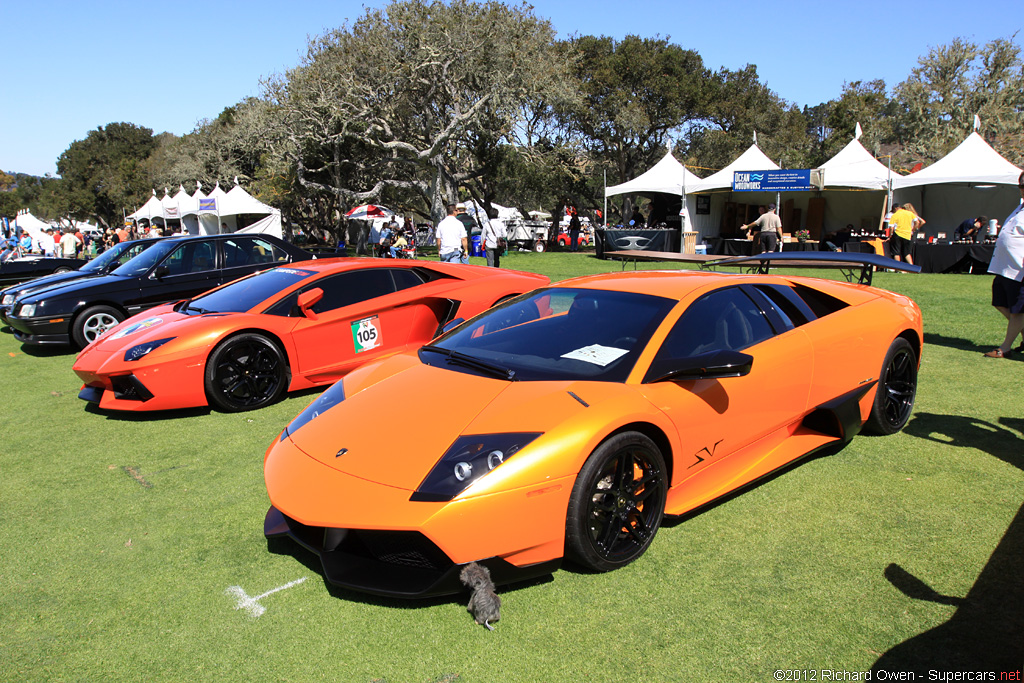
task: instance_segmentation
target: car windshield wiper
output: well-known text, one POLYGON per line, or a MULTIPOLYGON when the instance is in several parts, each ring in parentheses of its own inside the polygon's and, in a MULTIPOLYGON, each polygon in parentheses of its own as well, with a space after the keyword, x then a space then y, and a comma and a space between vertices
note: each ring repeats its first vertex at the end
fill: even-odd
POLYGON ((214 311, 197 306, 188 305, 183 309, 186 311, 194 311, 201 314, 213 313, 214 311))
POLYGON ((424 345, 421 350, 438 353, 446 357, 446 362, 478 370, 497 378, 513 381, 515 377, 515 370, 493 363, 453 350, 446 349, 432 345, 424 345))

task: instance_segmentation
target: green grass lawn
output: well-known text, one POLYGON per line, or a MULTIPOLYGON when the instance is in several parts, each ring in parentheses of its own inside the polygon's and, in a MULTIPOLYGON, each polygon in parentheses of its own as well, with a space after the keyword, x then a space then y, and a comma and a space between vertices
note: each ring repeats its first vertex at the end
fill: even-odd
MULTIPOLYGON (((840 451, 817 457, 700 513, 665 525, 644 558, 619 571, 597 576, 565 568, 548 580, 502 590, 502 619, 493 633, 472 624, 464 598, 413 603, 370 598, 325 586, 316 557, 304 551, 270 552, 261 530, 268 503, 262 476, 262 454, 284 425, 317 394, 307 392, 255 413, 227 414, 202 410, 139 417, 100 413, 79 400, 72 354, 25 349, 8 333, 0 334, 3 397, 0 416, 0 681, 379 681, 425 683, 440 681, 772 681, 776 669, 846 670, 956 667, 994 670, 1004 662, 1022 662, 1024 596, 1020 579, 1024 558, 1024 362, 981 357, 1004 336, 1004 320, 989 307, 989 276, 879 274, 875 285, 914 297, 924 311, 926 336, 915 415, 904 432, 888 438, 861 436, 840 451), (253 597, 303 579, 258 601, 266 610, 259 618, 236 608, 233 585, 253 597)), ((511 253, 502 266, 543 273, 555 279, 622 268, 583 253, 511 253)), ((434 408, 428 405, 396 406, 398 422, 410 430, 434 408)))

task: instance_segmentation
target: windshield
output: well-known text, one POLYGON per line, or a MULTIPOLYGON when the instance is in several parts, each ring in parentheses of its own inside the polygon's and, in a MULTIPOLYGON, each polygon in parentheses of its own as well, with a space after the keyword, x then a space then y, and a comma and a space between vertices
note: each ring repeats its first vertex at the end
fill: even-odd
POLYGON ((155 244, 117 268, 113 274, 124 277, 131 277, 143 275, 162 259, 166 255, 182 242, 178 240, 168 239, 155 244))
POLYGON ((262 301, 315 274, 314 271, 285 267, 278 267, 236 281, 207 294, 193 299, 185 311, 205 313, 210 312, 242 312, 250 310, 262 301))
POLYGON ((125 263, 156 242, 139 242, 135 241, 117 244, 91 260, 78 271, 81 272, 101 272, 110 267, 116 261, 120 262, 111 269, 116 268, 125 263))
POLYGON ((669 299, 642 294, 586 289, 552 288, 538 291, 493 309, 442 337, 419 352, 420 360, 429 365, 490 376, 506 375, 517 381, 544 380, 588 380, 621 382, 625 380, 653 332, 676 302, 669 299), (476 368, 467 358, 479 361, 476 368))

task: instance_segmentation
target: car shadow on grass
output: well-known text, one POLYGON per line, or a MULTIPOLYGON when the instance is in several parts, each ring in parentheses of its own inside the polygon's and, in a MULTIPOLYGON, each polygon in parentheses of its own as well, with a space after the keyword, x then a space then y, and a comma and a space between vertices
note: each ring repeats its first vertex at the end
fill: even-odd
MULTIPOLYGON (((909 598, 957 606, 956 611, 948 621, 896 645, 880 657, 872 668, 876 680, 882 680, 883 672, 905 671, 914 673, 922 680, 928 671, 968 671, 1019 672, 1024 657, 1024 581, 1020 580, 1021 565, 1024 561, 1024 505, 1018 511, 973 585, 964 597, 942 595, 921 578, 914 576, 895 563, 889 564, 882 573, 893 586, 909 598)), ((975 418, 921 413, 914 418, 905 430, 912 435, 950 445, 980 449, 1024 472, 1024 418, 1000 418, 998 424, 975 418)))
POLYGON ((42 345, 22 344, 21 347, 22 352, 29 356, 35 357, 46 358, 64 356, 75 355, 79 352, 69 345, 42 345))
POLYGON ((102 409, 93 403, 86 403, 85 412, 114 421, 133 422, 144 422, 169 420, 208 415, 214 412, 208 407, 202 407, 155 411, 135 412, 117 411, 102 409))

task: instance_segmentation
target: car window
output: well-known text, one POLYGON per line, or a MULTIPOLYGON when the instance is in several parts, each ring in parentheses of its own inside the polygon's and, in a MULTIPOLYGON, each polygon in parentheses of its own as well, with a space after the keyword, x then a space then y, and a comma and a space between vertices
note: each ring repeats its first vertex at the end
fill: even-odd
POLYGON ((659 351, 652 366, 659 365, 661 361, 683 359, 718 350, 743 350, 773 336, 774 332, 764 313, 749 296, 736 287, 730 287, 706 294, 691 304, 673 327, 659 351))
POLYGON ((190 241, 182 244, 164 259, 161 264, 168 267, 170 276, 210 271, 215 269, 216 265, 214 245, 207 241, 190 241))
POLYGON ((421 285, 424 281, 420 274, 411 269, 396 268, 390 269, 394 279, 395 287, 397 291, 421 285))
POLYGON ((287 253, 267 240, 259 238, 239 237, 224 241, 225 268, 237 267, 254 264, 266 264, 284 262, 288 261, 287 253))

